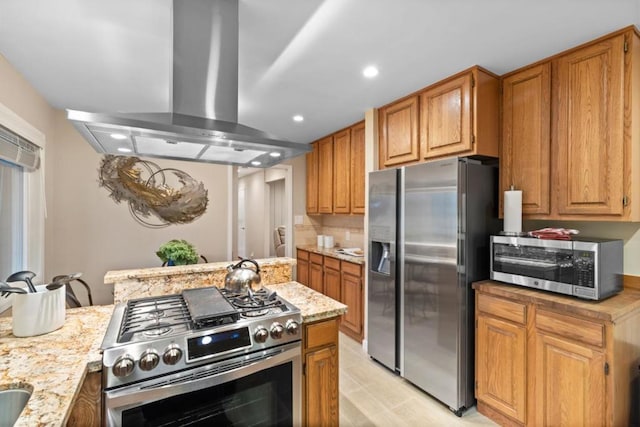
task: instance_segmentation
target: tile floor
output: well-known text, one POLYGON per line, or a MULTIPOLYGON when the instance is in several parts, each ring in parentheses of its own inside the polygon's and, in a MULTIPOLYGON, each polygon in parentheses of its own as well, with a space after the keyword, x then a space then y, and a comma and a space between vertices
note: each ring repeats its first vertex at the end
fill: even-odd
POLYGON ((443 404, 432 398, 406 381, 370 359, 360 344, 340 333, 339 365, 340 375, 340 423, 341 427, 362 426, 479 426, 493 426, 498 425, 477 412, 475 407, 465 412, 461 418, 457 417, 443 404))

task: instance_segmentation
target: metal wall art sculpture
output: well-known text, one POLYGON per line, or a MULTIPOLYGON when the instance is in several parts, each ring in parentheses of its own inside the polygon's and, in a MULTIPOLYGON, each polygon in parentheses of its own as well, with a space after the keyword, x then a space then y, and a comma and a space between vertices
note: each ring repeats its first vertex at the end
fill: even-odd
POLYGON ((153 228, 159 228, 174 224, 190 223, 203 214, 206 210, 208 199, 207 192, 202 182, 198 182, 186 173, 174 168, 160 168, 157 164, 134 157, 105 155, 99 169, 99 185, 106 188, 110 191, 110 197, 118 203, 122 201, 128 203, 131 214, 139 222, 145 226, 153 228), (152 215, 158 218, 155 222, 148 220, 152 215))

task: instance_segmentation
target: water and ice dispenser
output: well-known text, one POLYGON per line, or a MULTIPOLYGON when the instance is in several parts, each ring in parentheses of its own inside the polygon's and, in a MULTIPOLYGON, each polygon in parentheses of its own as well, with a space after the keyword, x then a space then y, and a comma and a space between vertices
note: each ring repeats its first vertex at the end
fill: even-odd
POLYGON ((390 275, 390 242, 383 242, 371 241, 370 262, 369 264, 372 271, 384 274, 390 275))

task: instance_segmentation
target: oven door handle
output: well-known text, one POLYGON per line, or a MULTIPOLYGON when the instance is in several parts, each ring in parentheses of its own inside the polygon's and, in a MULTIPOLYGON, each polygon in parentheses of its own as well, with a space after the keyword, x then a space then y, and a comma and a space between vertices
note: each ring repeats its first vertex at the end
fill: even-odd
POLYGON ((288 362, 293 362, 294 393, 300 393, 301 381, 301 342, 295 342, 280 347, 242 356, 225 361, 206 365, 164 377, 157 378, 121 388, 105 391, 105 409, 108 411, 112 409, 124 410, 137 406, 143 402, 148 403, 183 394, 224 383, 288 362), (219 368, 222 363, 226 366, 238 366, 221 372, 219 368))

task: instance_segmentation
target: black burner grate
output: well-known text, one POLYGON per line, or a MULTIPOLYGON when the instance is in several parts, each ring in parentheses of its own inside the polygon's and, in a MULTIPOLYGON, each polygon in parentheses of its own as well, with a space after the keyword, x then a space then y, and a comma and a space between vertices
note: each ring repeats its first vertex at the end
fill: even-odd
POLYGON ((130 300, 127 304, 121 326, 118 342, 129 342, 135 334, 141 333, 147 336, 151 336, 164 335, 171 332, 172 328, 181 325, 190 325, 191 321, 185 302, 181 295, 170 295, 164 296, 130 300))

